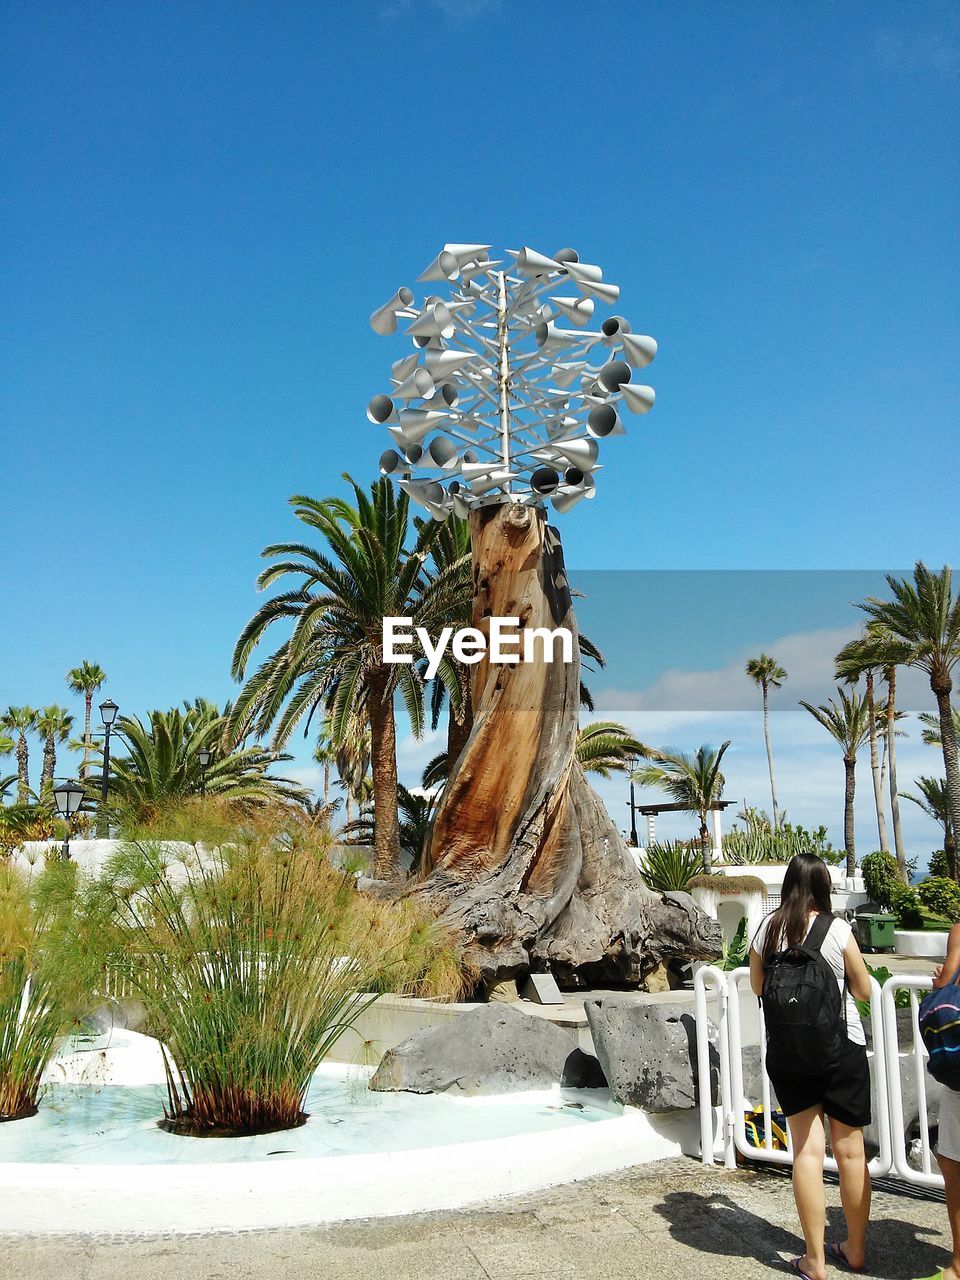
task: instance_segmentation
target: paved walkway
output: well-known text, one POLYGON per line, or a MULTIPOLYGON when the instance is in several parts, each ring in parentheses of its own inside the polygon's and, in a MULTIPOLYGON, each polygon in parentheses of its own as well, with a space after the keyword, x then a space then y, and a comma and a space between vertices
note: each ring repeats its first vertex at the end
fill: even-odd
MULTIPOLYGON (((346 1226, 212 1236, 72 1239, 52 1237, 0 1238, 0 1275, 5 1280, 293 1280, 529 1280, 572 1276, 584 1280, 722 1280, 785 1274, 777 1254, 792 1257, 801 1252, 789 1181, 779 1173, 705 1170, 694 1160, 669 1161, 566 1187, 520 1201, 505 1201, 474 1211, 389 1220, 372 1220, 346 1226)), ((876 1192, 870 1276, 898 1280, 930 1276, 948 1261, 945 1207, 940 1202, 882 1191, 876 1192)), ((830 1220, 835 1236, 840 1227, 837 1188, 829 1187, 830 1220)))

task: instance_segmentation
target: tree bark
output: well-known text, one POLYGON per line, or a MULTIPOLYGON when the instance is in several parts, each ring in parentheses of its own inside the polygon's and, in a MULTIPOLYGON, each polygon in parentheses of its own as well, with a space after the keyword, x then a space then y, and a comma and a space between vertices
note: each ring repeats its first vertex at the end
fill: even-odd
POLYGON ((369 710, 371 737, 371 764, 373 780, 374 815, 374 869, 377 879, 390 882, 398 881, 401 874, 397 801, 398 797, 396 751, 396 736, 393 687, 386 669, 371 674, 369 681, 369 710))
POLYGON ((879 846, 881 851, 889 852, 880 768, 878 753, 874 676, 871 670, 866 671, 866 691, 868 714, 870 761, 878 828, 879 846))
MULTIPOLYGON (((950 820, 954 835, 960 832, 960 762, 958 762, 958 745, 953 722, 951 702, 952 678, 948 674, 940 677, 931 677, 931 687, 937 700, 940 725, 941 746, 944 763, 950 820)), ((956 879, 956 856, 954 852, 954 865, 951 873, 956 879)))
POLYGON ((855 835, 854 810, 856 757, 844 755, 845 777, 844 828, 844 835, 846 858, 846 873, 848 877, 853 877, 856 872, 855 835))
POLYGON ((762 688, 763 726, 771 792, 773 819, 773 828, 775 833, 779 828, 779 812, 776 793, 773 759, 769 728, 768 693, 767 681, 763 681, 762 688))
POLYGON ((18 736, 16 750, 16 757, 18 773, 18 804, 26 804, 29 800, 29 777, 28 746, 24 732, 20 730, 18 736))
POLYGON ((81 768, 81 780, 86 780, 88 774, 91 749, 91 733, 92 691, 87 691, 85 695, 84 740, 83 762, 81 768))
POLYGON ((712 958, 720 954, 720 926, 699 912, 686 894, 655 894, 644 885, 632 856, 575 759, 580 677, 576 625, 557 532, 546 525, 543 513, 516 503, 483 508, 470 514, 474 570, 473 626, 488 636, 490 617, 519 618, 521 634, 533 628, 569 628, 574 640, 573 662, 545 661, 539 645, 535 661, 495 666, 486 654, 472 669, 473 724, 468 740, 452 766, 423 857, 422 878, 407 892, 428 902, 443 922, 466 932, 469 956, 486 985, 532 970, 550 970, 566 987, 611 982, 638 983, 670 957, 712 958))
POLYGON ((448 775, 453 771, 465 745, 469 739, 473 725, 473 711, 471 693, 469 686, 464 691, 464 705, 462 709, 462 717, 460 721, 455 718, 452 707, 448 707, 447 740, 447 751, 448 775))
POLYGON ((44 738, 40 790, 40 795, 47 796, 52 792, 56 761, 56 749, 53 734, 49 734, 44 738))
POLYGON ((895 724, 896 674, 896 666, 886 668, 886 679, 888 691, 886 721, 887 753, 889 772, 889 786, 896 858, 902 881, 906 884, 909 879, 907 869, 900 814, 896 764, 895 724))

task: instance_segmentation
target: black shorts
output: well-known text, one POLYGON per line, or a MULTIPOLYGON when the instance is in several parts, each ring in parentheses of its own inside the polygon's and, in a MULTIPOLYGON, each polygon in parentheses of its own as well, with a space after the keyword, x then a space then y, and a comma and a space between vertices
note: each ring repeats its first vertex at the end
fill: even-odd
POLYGON ((769 1073, 777 1099, 785 1116, 790 1117, 813 1107, 822 1107, 826 1115, 850 1127, 864 1128, 871 1123, 871 1098, 869 1066, 865 1046, 849 1041, 835 1069, 822 1075, 793 1075, 786 1073, 769 1073))

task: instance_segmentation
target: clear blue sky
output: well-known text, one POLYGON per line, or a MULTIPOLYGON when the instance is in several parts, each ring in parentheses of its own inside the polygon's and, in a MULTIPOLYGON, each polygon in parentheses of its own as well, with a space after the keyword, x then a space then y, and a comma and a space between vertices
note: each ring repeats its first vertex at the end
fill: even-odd
MULTIPOLYGON (((562 522, 568 560, 578 568, 885 568, 956 559, 960 11, 954 3, 557 4, 530 0, 357 0, 350 4, 56 4, 4 5, 2 287, 6 334, 1 362, 4 585, 0 702, 64 700, 63 671, 84 656, 101 661, 124 711, 230 693, 229 651, 255 604, 259 548, 294 533, 287 496, 333 492, 343 469, 367 482, 385 441, 363 412, 401 348, 368 329, 368 312, 418 273, 445 240, 576 247, 622 286, 622 311, 660 340, 656 409, 630 437, 612 442, 598 497, 562 522)), ((739 648, 728 627, 691 665, 721 668, 739 648)))

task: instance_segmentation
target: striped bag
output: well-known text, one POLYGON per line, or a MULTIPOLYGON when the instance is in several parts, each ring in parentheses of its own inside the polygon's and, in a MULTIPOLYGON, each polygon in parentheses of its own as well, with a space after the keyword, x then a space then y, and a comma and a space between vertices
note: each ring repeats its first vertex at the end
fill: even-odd
POLYGON ((960 976, 959 970, 950 983, 929 993, 921 1002, 919 1008, 919 1025, 920 1033, 929 1056, 927 1067, 932 1077, 946 1087, 960 1091, 960 987, 958 983, 960 976))

